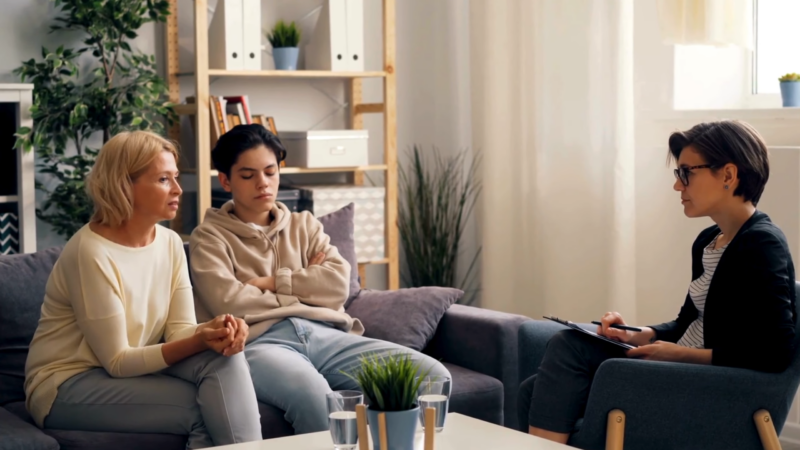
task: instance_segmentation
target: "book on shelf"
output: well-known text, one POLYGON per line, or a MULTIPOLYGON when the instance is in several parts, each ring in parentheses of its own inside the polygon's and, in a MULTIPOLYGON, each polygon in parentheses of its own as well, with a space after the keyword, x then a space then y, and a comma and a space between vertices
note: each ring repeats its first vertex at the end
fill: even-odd
POLYGON ((242 96, 229 96, 223 97, 227 103, 226 110, 228 114, 234 114, 239 116, 239 123, 244 124, 251 124, 253 123, 249 107, 249 103, 247 94, 242 96))

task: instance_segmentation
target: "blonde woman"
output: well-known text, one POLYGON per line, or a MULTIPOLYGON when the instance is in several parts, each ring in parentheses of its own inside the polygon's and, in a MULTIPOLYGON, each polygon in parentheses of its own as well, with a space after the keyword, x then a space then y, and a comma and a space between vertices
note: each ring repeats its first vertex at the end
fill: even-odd
POLYGON ((175 217, 182 191, 178 183, 177 152, 172 143, 152 133, 140 131, 116 135, 102 148, 86 186, 95 206, 94 218, 68 241, 49 278, 40 319, 27 359, 25 386, 28 410, 41 428, 189 435, 187 448, 202 448, 261 439, 257 402, 247 364, 242 351, 249 331, 246 323, 227 314, 197 326, 189 277, 182 241, 176 233, 156 224, 175 217))

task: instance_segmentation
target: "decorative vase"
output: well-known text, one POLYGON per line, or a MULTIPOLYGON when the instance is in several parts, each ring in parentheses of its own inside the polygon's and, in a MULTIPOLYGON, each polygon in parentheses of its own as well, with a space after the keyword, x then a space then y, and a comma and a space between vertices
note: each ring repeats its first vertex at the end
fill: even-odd
POLYGON ((386 428, 388 449, 381 449, 380 444, 378 421, 378 415, 382 412, 367 408, 367 414, 370 432, 375 450, 414 450, 414 441, 417 423, 419 415, 419 406, 413 409, 404 411, 398 411, 384 412, 386 419, 386 428))
POLYGON ((800 107, 800 81, 781 81, 780 84, 781 94, 783 105, 783 107, 800 107))
POLYGON ((272 48, 273 56, 276 70, 297 70, 297 64, 299 53, 299 47, 282 47, 280 48, 272 48))

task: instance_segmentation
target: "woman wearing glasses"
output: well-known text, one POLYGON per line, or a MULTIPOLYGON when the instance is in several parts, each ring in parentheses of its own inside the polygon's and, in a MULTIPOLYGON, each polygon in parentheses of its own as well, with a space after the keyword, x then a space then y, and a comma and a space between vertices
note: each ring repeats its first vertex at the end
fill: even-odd
POLYGON ((795 332, 795 272, 785 235, 768 217, 756 208, 769 176, 769 162, 765 143, 756 130, 747 124, 735 120, 700 124, 685 132, 674 133, 669 140, 669 158, 676 161, 674 190, 678 192, 687 218, 710 217, 716 224, 701 232, 692 245, 692 277, 684 304, 675 320, 644 328, 639 332, 610 328, 613 324, 626 325, 620 313, 608 312, 603 316, 596 332, 609 338, 638 346, 628 351, 572 330, 560 331, 550 339, 538 373, 521 384, 519 402, 520 421, 528 421, 530 434, 566 443, 578 419, 582 417, 594 375, 601 363, 610 358, 631 358, 736 367, 779 373, 789 366, 795 332))

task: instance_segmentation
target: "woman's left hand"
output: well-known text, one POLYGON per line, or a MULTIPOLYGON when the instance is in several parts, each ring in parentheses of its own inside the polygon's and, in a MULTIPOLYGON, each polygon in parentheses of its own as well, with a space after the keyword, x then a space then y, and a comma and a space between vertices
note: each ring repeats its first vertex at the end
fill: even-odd
POLYGON ((674 343, 663 341, 655 341, 654 343, 637 347, 626 351, 629 358, 657 361, 682 362, 685 358, 687 348, 678 345, 674 343))
POLYGON ((230 318, 226 320, 226 325, 233 330, 234 334, 233 340, 230 345, 223 350, 222 354, 225 356, 231 356, 244 350, 244 348, 249 332, 249 327, 243 319, 230 316, 230 318))

